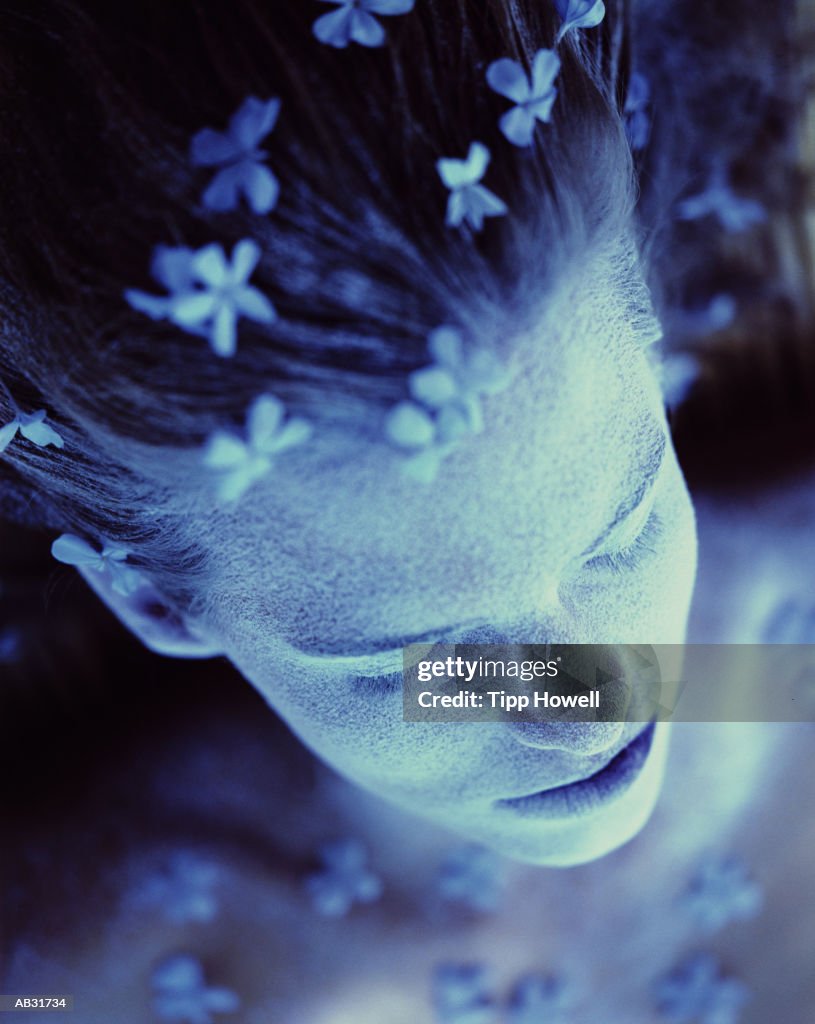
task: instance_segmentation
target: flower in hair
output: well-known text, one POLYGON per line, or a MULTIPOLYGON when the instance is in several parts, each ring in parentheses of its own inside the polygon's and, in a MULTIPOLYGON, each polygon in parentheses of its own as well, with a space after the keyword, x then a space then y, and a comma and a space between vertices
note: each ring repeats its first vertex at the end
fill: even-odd
POLYGON ((497 393, 507 385, 509 376, 502 364, 492 353, 482 350, 465 353, 462 337, 455 328, 445 326, 432 331, 427 346, 435 362, 410 374, 408 384, 413 401, 402 401, 390 411, 385 425, 386 433, 391 442, 411 453, 404 465, 405 472, 417 480, 428 483, 435 478, 441 463, 464 435, 480 433, 483 429, 481 399, 484 395, 497 393))
POLYGON ((279 194, 279 183, 264 161, 268 154, 259 146, 275 126, 281 106, 280 100, 275 98, 264 101, 250 95, 232 116, 226 132, 219 132, 211 128, 203 128, 192 139, 190 157, 193 166, 220 168, 201 198, 204 206, 218 212, 235 210, 242 194, 255 214, 266 214, 274 208, 279 194))
POLYGON ((40 447, 45 447, 51 445, 57 448, 63 448, 64 442, 61 436, 45 422, 47 414, 45 410, 40 410, 27 414, 17 410, 15 416, 11 421, 0 428, 0 454, 4 451, 14 439, 18 432, 29 441, 40 447))
POLYGON ((762 203, 737 195, 732 189, 725 170, 721 165, 717 165, 711 174, 707 186, 701 193, 688 197, 680 202, 677 209, 677 215, 680 220, 694 221, 710 216, 715 216, 726 231, 738 233, 766 220, 767 212, 762 203))
POLYGON ((185 248, 158 247, 151 268, 154 278, 168 290, 168 296, 156 296, 135 290, 128 290, 124 295, 132 307, 154 319, 168 319, 189 332, 207 338, 214 352, 225 357, 235 355, 237 340, 237 323, 240 316, 261 323, 272 323, 276 318, 276 312, 271 302, 248 281, 260 258, 260 249, 254 241, 245 239, 235 245, 230 262, 220 244, 213 243, 195 251, 185 248))
POLYGON ((650 86, 646 77, 638 72, 634 72, 631 76, 624 108, 625 132, 632 150, 636 152, 645 149, 649 142, 651 131, 651 121, 648 110, 650 102, 650 86))
POLYGON ((385 37, 384 29, 373 15, 387 16, 405 14, 413 9, 415 0, 320 0, 337 5, 339 10, 321 16, 313 25, 313 33, 319 41, 338 48, 345 48, 352 41, 368 47, 377 47, 383 44, 385 37))
POLYGON ((490 160, 490 153, 487 147, 479 142, 472 142, 466 159, 442 158, 437 161, 437 170, 444 184, 450 191, 446 214, 446 225, 457 227, 466 222, 476 231, 482 230, 484 218, 505 215, 509 210, 504 202, 480 183, 485 173, 490 160))
POLYGON ((501 131, 510 142, 519 147, 531 146, 536 121, 548 122, 557 93, 554 83, 561 66, 560 59, 554 51, 542 48, 535 55, 530 76, 519 62, 506 58, 494 61, 487 69, 487 82, 494 91, 513 101, 516 105, 502 116, 499 123, 501 131))
POLYGON ((285 419, 284 403, 272 395, 263 395, 255 399, 249 409, 244 437, 232 431, 218 430, 210 438, 204 451, 204 463, 218 474, 217 490, 219 499, 226 503, 236 501, 256 482, 269 472, 277 455, 306 441, 312 434, 311 424, 300 418, 285 419))
POLYGON ((63 534, 53 542, 51 549, 52 556, 61 563, 107 575, 110 580, 112 589, 123 596, 127 596, 139 589, 143 582, 143 578, 140 572, 132 566, 125 564, 130 552, 125 548, 105 541, 100 552, 84 540, 74 535, 63 534))
POLYGON ((556 42, 559 43, 566 34, 573 29, 595 27, 603 21, 605 14, 605 6, 602 0, 555 0, 555 6, 562 19, 562 24, 557 36, 556 42))

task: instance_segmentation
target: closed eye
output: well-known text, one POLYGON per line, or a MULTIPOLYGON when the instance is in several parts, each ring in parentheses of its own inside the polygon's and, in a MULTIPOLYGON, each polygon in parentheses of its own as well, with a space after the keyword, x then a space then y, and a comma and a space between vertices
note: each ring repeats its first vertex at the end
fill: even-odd
POLYGON ((584 569, 593 570, 607 570, 618 573, 638 567, 647 556, 654 553, 659 539, 662 533, 663 525, 655 509, 652 508, 640 530, 633 537, 616 546, 607 544, 602 551, 596 554, 584 563, 584 569))

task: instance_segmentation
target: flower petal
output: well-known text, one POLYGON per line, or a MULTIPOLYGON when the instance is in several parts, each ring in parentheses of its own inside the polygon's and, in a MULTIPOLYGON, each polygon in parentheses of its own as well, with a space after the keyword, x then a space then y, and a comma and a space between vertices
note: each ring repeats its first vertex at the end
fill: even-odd
POLYGON ((280 111, 281 101, 277 98, 264 101, 252 96, 248 96, 232 117, 229 126, 229 134, 243 150, 249 150, 255 147, 271 132, 275 125, 280 111))
POLYGON ((242 315, 258 323, 273 323, 277 318, 277 314, 273 305, 267 297, 257 289, 253 287, 244 287, 235 293, 234 300, 236 310, 242 315))
POLYGON ((138 290, 129 289, 124 292, 124 298, 133 309, 148 316, 155 321, 169 316, 171 309, 171 300, 166 297, 155 296, 138 290))
POLYGON ((436 361, 453 370, 457 370, 462 360, 463 348, 463 341, 460 333, 456 328, 445 325, 437 328, 432 331, 428 339, 428 349, 436 361))
POLYGON ((508 58, 502 58, 491 63, 487 69, 486 78, 489 85, 494 91, 518 103, 522 103, 529 99, 532 94, 530 88, 530 83, 526 72, 519 62, 508 58))
POLYGON ((185 291, 191 289, 194 280, 192 266, 194 252, 191 248, 182 246, 174 247, 163 245, 157 245, 154 250, 151 266, 151 273, 155 280, 171 292, 185 291))
POLYGON ((185 295, 179 296, 170 303, 169 315, 173 322, 182 327, 186 328, 200 325, 210 319, 216 313, 216 298, 211 292, 198 291, 185 295))
POLYGON ((456 396, 457 389, 456 381, 447 369, 439 366, 429 366, 409 374, 409 387, 412 397, 433 409, 439 409, 456 396))
POLYGON ((237 345, 237 318, 234 307, 230 303, 224 302, 218 307, 209 337, 211 347, 216 354, 223 357, 230 357, 235 354, 237 345))
POLYGON ((243 172, 241 165, 234 165, 222 169, 214 177, 204 192, 201 199, 202 204, 205 208, 218 212, 224 212, 233 210, 238 206, 239 192, 242 184, 243 172))
POLYGON ((591 28, 600 24, 605 16, 605 7, 602 0, 555 0, 555 5, 563 20, 563 23, 556 39, 558 43, 570 30, 578 28, 591 28))
POLYGON ((504 113, 499 122, 500 129, 509 142, 518 147, 527 147, 532 144, 535 126, 535 117, 527 107, 517 106, 504 113))
POLYGON ((29 424, 25 424, 21 423, 20 428, 21 433, 29 440, 36 445, 42 447, 52 445, 60 449, 64 447, 64 442, 61 436, 52 428, 44 422, 34 422, 29 424))
POLYGON ((238 158, 241 152, 240 146, 231 138, 227 135, 210 128, 204 128, 193 136, 190 146, 190 161, 193 166, 215 166, 228 163, 238 158))
POLYGON ((403 461, 402 473, 411 479, 423 484, 430 484, 436 479, 443 460, 448 453, 444 448, 430 447, 403 461))
POLYGON ((321 42, 336 48, 346 48, 351 40, 353 21, 355 11, 349 6, 343 6, 342 8, 319 17, 314 23, 312 29, 314 35, 321 42))
POLYGON ((253 272, 260 258, 260 247, 252 239, 243 239, 236 244, 232 252, 231 271, 233 282, 245 282, 253 272))
POLYGON ((479 142, 473 142, 470 146, 466 162, 467 166, 468 183, 476 183, 480 181, 484 174, 490 161, 490 151, 486 146, 479 142))
POLYGON ((547 49, 541 49, 535 55, 532 66, 532 85, 531 96, 536 99, 540 98, 547 94, 552 88, 561 68, 561 60, 555 51, 547 49))
POLYGON ((553 106, 557 96, 557 89, 553 88, 548 92, 525 107, 536 119, 547 123, 551 121, 551 114, 553 106))
POLYGON ((9 423, 0 428, 0 454, 7 448, 14 438, 19 428, 19 423, 16 418, 9 423))
POLYGON ((313 434, 312 424, 304 419, 297 417, 285 423, 275 439, 275 452, 281 452, 306 442, 313 434))
POLYGON ((353 12, 353 18, 351 28, 351 38, 359 44, 368 47, 377 47, 383 45, 385 38, 385 32, 383 27, 373 16, 362 9, 358 9, 353 12))
POLYGON ((285 416, 285 405, 275 396, 266 394, 260 396, 253 401, 247 414, 247 429, 250 445, 255 449, 268 452, 274 450, 274 439, 281 427, 285 416))
POLYGON ((409 13, 415 7, 415 0, 362 0, 361 6, 366 10, 374 14, 383 15, 398 15, 409 13))
POLYGON ((105 565, 100 553, 84 540, 74 535, 63 534, 54 541, 51 547, 52 556, 58 561, 68 565, 94 569, 98 571, 104 570, 105 565))
POLYGON ((229 271, 227 260, 223 247, 218 243, 211 243, 196 251, 193 257, 191 268, 195 278, 208 285, 216 287, 226 284, 229 271))
POLYGON ((248 450, 245 442, 232 433, 222 430, 218 430, 210 437, 204 450, 203 461, 210 468, 220 470, 232 469, 241 465, 248 460, 248 450))
POLYGON ((280 189, 278 180, 272 172, 265 165, 258 163, 246 163, 243 168, 241 184, 250 206, 255 214, 267 214, 276 206, 280 189))
POLYGON ((411 402, 401 402, 394 407, 388 415, 385 425, 385 431, 390 440, 401 447, 412 448, 421 448, 431 443, 435 435, 435 425, 428 413, 419 406, 411 402))
POLYGON ((482 230, 484 218, 505 215, 508 211, 506 204, 496 195, 481 185, 473 185, 464 190, 462 194, 465 201, 465 219, 470 223, 474 230, 482 230))
POLYGON ((466 216, 467 206, 464 189, 455 189, 450 194, 447 205, 445 223, 449 226, 457 227, 461 225, 466 216))

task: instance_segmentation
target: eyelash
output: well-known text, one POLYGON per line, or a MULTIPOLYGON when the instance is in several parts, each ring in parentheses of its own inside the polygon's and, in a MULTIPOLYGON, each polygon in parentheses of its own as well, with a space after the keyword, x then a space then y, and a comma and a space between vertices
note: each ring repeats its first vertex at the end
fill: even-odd
POLYGON ((625 547, 617 551, 595 556, 585 563, 585 568, 594 569, 607 569, 617 573, 636 568, 647 554, 654 554, 656 541, 660 536, 662 525, 655 511, 652 511, 639 534, 625 547))
POLYGON ((396 691, 402 684, 402 672, 385 674, 378 676, 358 676, 354 677, 354 686, 363 693, 375 696, 381 696, 396 691))

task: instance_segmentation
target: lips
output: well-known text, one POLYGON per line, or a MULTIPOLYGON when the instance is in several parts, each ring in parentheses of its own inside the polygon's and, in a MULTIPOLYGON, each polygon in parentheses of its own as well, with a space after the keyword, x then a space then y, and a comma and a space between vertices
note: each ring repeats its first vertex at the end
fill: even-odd
POLYGON ((580 817, 589 815, 619 798, 629 789, 640 775, 649 755, 654 738, 655 724, 651 723, 606 765, 592 775, 579 781, 519 797, 497 800, 495 806, 501 811, 532 819, 551 819, 580 817))

